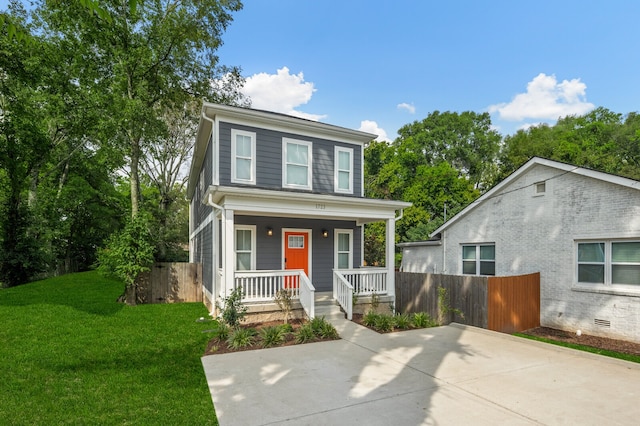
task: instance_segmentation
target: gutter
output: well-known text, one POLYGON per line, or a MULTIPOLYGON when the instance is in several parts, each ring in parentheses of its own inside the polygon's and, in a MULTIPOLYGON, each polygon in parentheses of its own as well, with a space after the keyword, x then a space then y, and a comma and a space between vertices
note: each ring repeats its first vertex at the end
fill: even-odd
POLYGON ((209 193, 205 204, 210 206, 218 210, 223 211, 225 210, 224 207, 214 203, 213 200, 213 195, 210 191, 209 193))

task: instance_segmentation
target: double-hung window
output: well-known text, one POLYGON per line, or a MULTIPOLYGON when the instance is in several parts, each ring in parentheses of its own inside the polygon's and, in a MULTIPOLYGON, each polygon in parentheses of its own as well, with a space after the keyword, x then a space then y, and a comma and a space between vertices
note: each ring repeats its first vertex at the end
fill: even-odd
POLYGON ((334 174, 334 180, 335 192, 353 194, 353 149, 337 146, 335 147, 334 174))
POLYGON ((462 256, 463 274, 476 275, 495 275, 495 244, 482 244, 480 245, 462 245, 462 256))
POLYGON ((606 241, 578 242, 577 247, 577 282, 588 284, 617 285, 640 285, 640 241, 606 241))
POLYGON ((287 138, 283 138, 283 187, 312 190, 312 142, 302 141, 287 138))
POLYGON ((338 269, 352 269, 353 265, 352 258, 353 260, 353 230, 346 230, 336 229, 334 234, 335 250, 335 267, 338 269))
POLYGON ((231 165, 231 182, 256 185, 256 133, 233 129, 231 130, 231 150, 232 154, 231 165))
POLYGON ((241 225, 235 226, 235 243, 236 269, 237 271, 248 270, 255 270, 256 257, 256 253, 255 249, 256 245, 255 237, 256 233, 256 226, 241 225))

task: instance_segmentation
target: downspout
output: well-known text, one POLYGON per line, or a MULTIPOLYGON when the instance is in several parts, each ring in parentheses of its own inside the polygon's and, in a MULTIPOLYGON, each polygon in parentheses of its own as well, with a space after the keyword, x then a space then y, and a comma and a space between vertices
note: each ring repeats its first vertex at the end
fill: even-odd
POLYGON ((400 209, 400 212, 398 216, 396 217, 395 218, 396 223, 399 220, 403 218, 403 209, 400 209))
MULTIPOLYGON (((218 255, 213 259, 213 269, 212 267, 213 282, 216 283, 212 296, 215 298, 212 309, 210 313, 211 317, 216 317, 216 301, 219 296, 220 288, 222 283, 217 283, 219 277, 218 273, 219 257, 224 266, 224 259, 222 259, 223 251, 219 245, 214 251, 218 255)), ((209 192, 205 204, 220 212, 221 219, 225 217, 225 209, 221 206, 213 202, 213 194, 209 192)), ((212 239, 216 235, 217 231, 216 220, 216 215, 214 210, 213 229, 212 239)), ((212 246, 216 246, 216 242, 212 242, 212 246)), ((220 239, 224 242, 224 237, 220 239)))
POLYGON ((442 232, 443 257, 442 274, 446 274, 447 270, 446 259, 446 232, 444 229, 442 232))
MULTIPOLYGON (((212 298, 214 297, 212 312, 210 314, 215 317, 216 311, 216 301, 219 294, 221 283, 218 283, 218 268, 219 260, 216 258, 220 256, 220 260, 223 260, 221 247, 217 247, 217 256, 212 259, 214 264, 212 269, 213 280, 213 284, 217 284, 213 290, 212 298)), ((213 202, 213 194, 209 191, 207 199, 205 204, 210 206, 219 211, 222 219, 223 216, 224 218, 225 210, 222 206, 218 205, 213 202)), ((201 118, 211 123, 213 132, 215 129, 215 124, 214 120, 207 116, 203 108, 201 115, 201 118)), ((215 235, 216 221, 215 219, 216 215, 214 211, 213 229, 212 236, 215 235)), ((215 246, 215 242, 212 241, 212 246, 215 246)), ((209 183, 213 185, 213 182, 209 183)))
POLYGON ((210 192, 207 199, 206 205, 213 207, 213 208, 221 211, 221 212, 225 210, 222 206, 218 205, 213 202, 213 194, 210 192))

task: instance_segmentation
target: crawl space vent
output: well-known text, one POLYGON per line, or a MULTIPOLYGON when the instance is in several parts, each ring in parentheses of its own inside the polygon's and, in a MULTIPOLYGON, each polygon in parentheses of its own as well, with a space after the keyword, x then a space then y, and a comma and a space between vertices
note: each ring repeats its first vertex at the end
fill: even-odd
POLYGON ((594 323, 596 326, 608 328, 611 326, 611 322, 609 320, 599 319, 594 319, 594 323))

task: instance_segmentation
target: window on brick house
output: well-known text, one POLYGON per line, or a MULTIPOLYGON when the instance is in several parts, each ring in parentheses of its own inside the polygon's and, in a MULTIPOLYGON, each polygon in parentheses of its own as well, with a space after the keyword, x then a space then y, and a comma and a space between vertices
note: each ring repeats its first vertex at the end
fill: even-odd
POLYGON ((577 282, 587 284, 618 285, 640 285, 640 241, 606 241, 577 242, 577 282))
POLYGON ((462 256, 463 274, 474 275, 495 275, 495 244, 480 244, 478 245, 462 245, 462 256))

